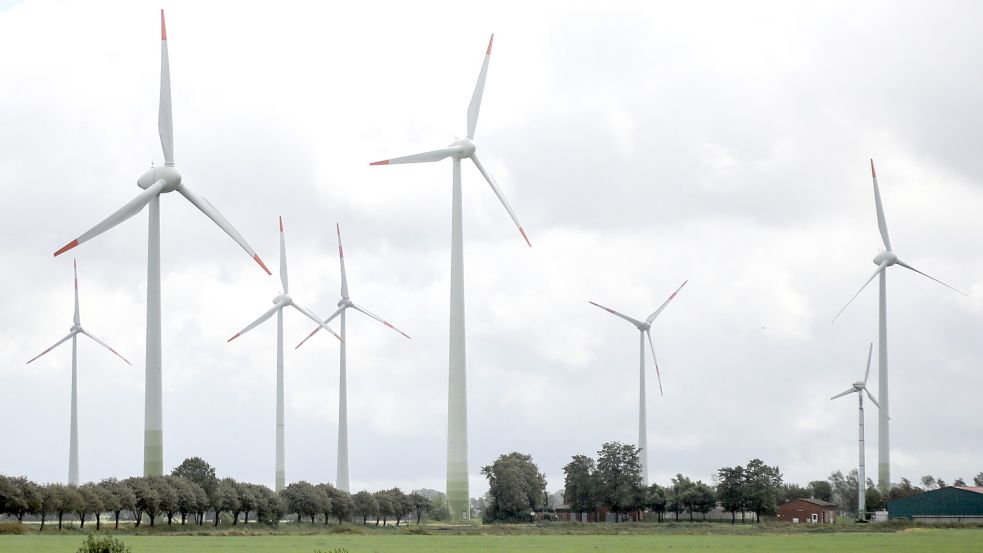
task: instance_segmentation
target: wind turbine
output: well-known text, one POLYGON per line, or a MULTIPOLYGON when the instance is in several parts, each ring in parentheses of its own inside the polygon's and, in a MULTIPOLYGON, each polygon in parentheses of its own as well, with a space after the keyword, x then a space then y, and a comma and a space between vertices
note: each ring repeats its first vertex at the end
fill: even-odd
MULTIPOLYGON (((346 337, 346 309, 351 308, 362 313, 401 334, 409 340, 409 336, 388 322, 352 302, 349 295, 343 249, 340 234, 340 225, 336 224, 341 275, 341 299, 337 302, 338 309, 322 323, 327 324, 335 318, 340 316, 341 345, 340 350, 339 416, 338 451, 336 486, 346 492, 350 491, 348 439, 346 350, 347 346, 346 337)), ((323 325, 317 327, 294 348, 298 348, 321 329, 323 325)))
POLYGON ((638 446, 640 450, 643 473, 643 485, 648 485, 647 429, 645 369, 645 342, 647 337, 653 359, 660 391, 660 397, 663 393, 661 378, 650 330, 652 323, 686 284, 688 279, 674 292, 670 295, 668 299, 643 321, 638 320, 592 301, 588 302, 633 324, 640 331, 639 416, 639 437, 638 446))
POLYGON ((854 382, 851 388, 832 397, 831 401, 852 393, 857 393, 859 409, 859 458, 858 481, 858 520, 862 521, 866 520, 865 515, 866 510, 865 499, 866 486, 865 467, 865 445, 863 393, 866 393, 871 402, 883 413, 887 414, 866 386, 869 377, 873 343, 869 348, 865 377, 862 382, 854 382))
POLYGON ((439 161, 448 157, 452 158, 451 286, 450 305, 447 484, 447 498, 452 519, 469 518, 470 508, 468 472, 467 423, 467 384, 464 301, 463 247, 462 195, 461 184, 461 159, 470 159, 488 183, 512 219, 528 245, 531 244, 509 203, 491 175, 484 167, 477 156, 474 138, 494 36, 491 35, 468 111, 466 137, 457 139, 445 148, 408 156, 373 162, 369 165, 384 165, 439 161))
POLYGON ((961 294, 966 295, 957 289, 923 272, 904 262, 893 252, 886 222, 874 162, 870 160, 877 220, 879 230, 885 250, 874 257, 873 262, 878 267, 873 274, 838 313, 833 319, 834 322, 873 279, 879 276, 879 337, 878 396, 884 407, 879 410, 878 429, 878 490, 886 494, 890 486, 890 450, 889 405, 888 378, 886 273, 886 268, 897 264, 928 278, 961 294))
POLYGON ((288 276, 283 222, 281 217, 279 221, 280 243, 280 277, 283 289, 282 293, 273 298, 273 307, 228 340, 230 342, 269 319, 275 313, 277 317, 277 334, 276 357, 277 378, 276 415, 276 448, 275 491, 280 492, 285 486, 284 419, 284 373, 283 350, 283 309, 289 306, 294 308, 323 328, 338 338, 343 341, 326 323, 321 323, 319 316, 296 303, 289 294, 288 276))
POLYGON ((77 267, 73 259, 73 267, 75 275, 75 306, 73 324, 69 334, 41 353, 27 362, 29 364, 51 351, 61 344, 70 339, 72 340, 72 366, 71 399, 69 462, 69 472, 68 483, 76 487, 79 483, 78 432, 77 395, 77 338, 79 334, 84 335, 106 348, 129 365, 130 363, 110 346, 83 328, 80 322, 77 267))
POLYGON ((105 219, 54 253, 57 256, 97 236, 139 213, 145 206, 149 205, 147 298, 147 316, 145 389, 144 476, 163 475, 162 401, 161 289, 160 270, 160 195, 176 191, 201 211, 223 230, 259 264, 267 273, 271 274, 261 259, 230 223, 207 199, 189 189, 174 166, 173 131, 167 41, 163 10, 161 10, 161 80, 158 127, 165 163, 146 172, 137 180, 137 184, 143 191, 105 219))

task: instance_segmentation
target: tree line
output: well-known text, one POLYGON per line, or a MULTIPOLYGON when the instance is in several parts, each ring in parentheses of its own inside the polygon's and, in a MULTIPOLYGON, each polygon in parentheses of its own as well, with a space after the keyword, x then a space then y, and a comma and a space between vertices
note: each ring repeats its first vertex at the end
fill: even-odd
POLYGON ((333 518, 339 523, 357 518, 365 525, 371 517, 376 524, 387 525, 391 518, 397 526, 412 516, 419 525, 423 517, 432 514, 440 516, 447 510, 443 495, 428 489, 406 493, 397 488, 374 492, 362 491, 350 494, 329 484, 293 483, 278 493, 263 485, 240 482, 230 478, 218 478, 213 467, 199 457, 185 459, 170 475, 118 479, 112 478, 76 486, 55 483, 41 485, 23 477, 0 476, 0 512, 22 522, 25 516, 37 517, 42 532, 48 520, 62 528, 66 517, 77 518, 81 529, 88 520, 94 520, 97 531, 102 528, 103 518, 108 513, 117 529, 122 514, 128 513, 138 527, 145 522, 153 527, 157 522, 204 525, 206 521, 216 526, 224 519, 234 525, 248 523, 251 517, 257 522, 276 526, 283 517, 295 515, 298 522, 304 520, 329 522, 333 518))

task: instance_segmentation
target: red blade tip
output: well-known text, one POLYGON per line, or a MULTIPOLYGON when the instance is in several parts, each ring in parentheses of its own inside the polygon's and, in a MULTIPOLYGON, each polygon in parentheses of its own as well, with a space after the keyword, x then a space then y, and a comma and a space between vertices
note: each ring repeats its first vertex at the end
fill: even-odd
POLYGON ((232 337, 231 338, 227 340, 227 342, 231 342, 232 341, 240 336, 240 333, 238 333, 232 337))
POLYGON ((522 227, 518 227, 521 234, 527 243, 528 246, 532 248, 531 243, 528 238, 522 227))
POLYGON ((79 243, 77 239, 67 244, 53 254, 56 257, 61 254, 79 245, 79 243))
POLYGON ((871 167, 872 175, 873 178, 876 178, 876 171, 874 165, 873 159, 870 159, 870 163, 871 167))
POLYGON ((166 41, 167 40, 166 35, 166 30, 164 14, 164 10, 162 8, 161 10, 161 35, 162 41, 166 41))
POLYGON ((254 260, 268 273, 266 274, 272 275, 271 271, 270 271, 264 263, 257 254, 257 255, 254 255, 254 260))
POLYGON ((370 162, 370 166, 381 165, 387 165, 389 164, 389 160, 384 160, 382 161, 370 162))
POLYGON ((490 38, 486 52, 486 56, 488 56, 491 54, 494 36, 494 34, 492 34, 490 38))
POLYGON ((282 216, 280 216, 279 219, 279 227, 281 234, 284 230, 282 216))

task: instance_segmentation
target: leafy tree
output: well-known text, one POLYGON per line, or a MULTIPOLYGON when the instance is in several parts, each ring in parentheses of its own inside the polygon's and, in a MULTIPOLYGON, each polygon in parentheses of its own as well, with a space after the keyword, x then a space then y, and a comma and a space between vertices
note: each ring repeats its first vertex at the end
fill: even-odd
POLYGON ((782 483, 782 476, 778 466, 769 466, 759 459, 752 459, 747 465, 745 470, 748 489, 748 504, 752 512, 754 512, 759 523, 761 514, 767 515, 777 513, 777 492, 782 483))
POLYGON ((662 522, 665 513, 667 509, 667 490, 655 482, 648 487, 644 506, 656 514, 658 522, 662 522))
POLYGON ((41 522, 39 532, 43 532, 44 526, 47 516, 55 513, 60 502, 60 497, 59 492, 54 485, 50 484, 40 488, 39 496, 41 501, 40 501, 38 509, 34 512, 39 515, 41 522))
POLYGON ((154 525, 156 516, 160 513, 160 497, 155 488, 151 486, 148 479, 139 477, 132 477, 124 481, 127 486, 134 492, 135 499, 133 512, 139 526, 142 519, 142 513, 146 513, 150 521, 151 526, 154 525))
POLYGON ((694 512, 703 514, 703 520, 706 520, 706 514, 712 511, 717 506, 717 499, 715 491, 711 486, 701 481, 697 481, 685 494, 687 507, 690 512, 692 521, 692 515, 694 512))
MULTIPOLYGON (((174 515, 179 509, 179 501, 178 490, 173 481, 177 477, 169 476, 162 476, 158 475, 146 477, 148 484, 157 494, 159 500, 158 507, 160 512, 165 515, 168 525, 171 525, 174 515)), ((150 524, 153 525, 153 519, 150 524)))
POLYGON ((188 513, 194 513, 198 507, 197 502, 198 498, 196 493, 195 488, 202 489, 197 484, 183 477, 177 477, 171 476, 171 483, 175 490, 177 497, 177 511, 181 517, 181 525, 185 525, 188 513))
POLYGON ((58 528, 62 529, 63 518, 66 513, 77 513, 82 507, 83 499, 77 488, 73 486, 57 484, 52 484, 57 500, 54 506, 54 513, 57 515, 59 523, 58 528))
POLYGON ((182 477, 201 486, 207 494, 212 494, 217 486, 219 481, 214 468, 200 457, 192 457, 184 460, 182 463, 172 470, 171 475, 177 477, 182 477))
POLYGON ((545 505, 546 489, 546 479, 532 459, 530 455, 516 452, 500 455, 491 465, 483 467, 481 472, 489 481, 488 495, 491 500, 484 515, 487 520, 526 521, 530 520, 530 512, 543 509, 545 505))
POLYGON ((742 514, 742 523, 745 519, 746 505, 746 494, 747 490, 745 468, 739 465, 734 467, 723 467, 718 470, 717 489, 718 498, 724 511, 732 512, 732 524, 736 524, 736 512, 740 511, 742 514))
POLYGON ((983 472, 978 473, 973 479, 974 481, 974 485, 978 487, 983 487, 983 472))
POLYGON ((287 510, 284 504, 283 498, 265 486, 260 485, 256 485, 254 489, 254 494, 257 499, 256 511, 257 515, 257 520, 273 526, 278 526, 280 519, 287 510))
POLYGON ((935 477, 931 475, 926 475, 921 478, 921 482, 925 489, 933 489, 937 487, 937 482, 935 477))
POLYGON ((396 487, 388 491, 393 500, 394 512, 394 516, 396 520, 396 525, 398 528, 402 520, 402 519, 412 513, 415 506, 409 496, 396 487))
POLYGON ((431 499, 422 494, 417 491, 412 491, 409 497, 416 515, 417 526, 419 525, 423 516, 428 513, 433 509, 433 503, 431 499))
POLYGON ((957 477, 954 481, 952 485, 955 486, 967 486, 966 481, 961 477, 957 477))
POLYGON ((115 478, 108 478, 103 480, 99 483, 99 487, 103 490, 103 502, 106 511, 113 513, 115 521, 115 527, 119 528, 119 520, 120 512, 124 510, 132 510, 135 497, 130 489, 115 478))
POLYGON ((376 516, 376 526, 378 526, 380 516, 382 518, 383 526, 386 526, 389 517, 395 515, 395 511, 394 498, 389 490, 380 490, 373 494, 377 505, 376 516))
POLYGON ((797 484, 791 483, 781 485, 778 491, 778 503, 782 504, 796 499, 809 498, 813 496, 813 491, 809 488, 803 487, 797 484))
POLYGON ((829 502, 833 502, 833 489, 829 481, 819 480, 810 482, 809 486, 815 498, 824 501, 829 502))
POLYGON ((563 499, 573 512, 596 512, 598 507, 598 487, 596 471, 596 464, 593 458, 583 455, 575 455, 570 462, 563 469, 565 475, 563 499))
POLYGON ((100 528, 99 519, 101 514, 105 509, 103 498, 100 488, 96 484, 90 483, 86 483, 79 487, 78 490, 81 500, 76 506, 76 514, 78 514, 80 521, 80 528, 83 528, 85 520, 87 514, 92 514, 96 516, 97 520, 97 532, 100 528))
POLYGON ((871 479, 867 479, 867 485, 865 495, 865 509, 868 511, 880 511, 886 509, 886 502, 877 487, 871 479))
POLYGON ((0 511, 16 517, 21 523, 25 514, 38 512, 41 507, 42 499, 42 487, 24 477, 8 477, 0 475, 0 511))
POLYGON ((240 514, 244 514, 244 524, 248 522, 248 513, 255 508, 256 500, 252 491, 251 484, 238 482, 233 483, 236 494, 237 500, 231 512, 233 516, 233 525, 237 525, 240 514))
POLYGON ((609 442, 604 444, 598 454, 596 469, 597 494, 598 502, 608 507, 613 512, 620 515, 640 508, 644 501, 642 471, 643 469, 639 454, 641 450, 632 444, 625 444, 618 442, 609 442))
POLYGON ((378 504, 373 494, 364 490, 357 493, 352 496, 353 504, 353 512, 358 516, 363 517, 363 525, 367 524, 367 517, 375 515, 378 511, 378 504))
POLYGON ((334 508, 332 497, 337 490, 330 484, 321 483, 315 486, 318 497, 318 503, 320 510, 324 517, 324 525, 328 524, 334 508))
POLYGON ((339 525, 351 518, 353 510, 353 504, 351 495, 347 492, 339 489, 332 486, 328 485, 326 490, 329 496, 331 507, 331 513, 338 521, 339 525))
MULTIPOLYGON (((677 474, 672 480, 672 484, 667 491, 667 509, 675 513, 675 518, 678 522, 680 512, 684 510, 689 510, 689 503, 691 499, 689 494, 694 485, 690 479, 681 474, 677 474)), ((690 518, 692 521, 692 511, 690 511, 690 518)))
POLYGON ((288 485, 282 492, 287 505, 287 512, 296 513, 298 518, 298 522, 304 517, 309 517, 312 523, 313 523, 316 516, 322 512, 321 496, 313 485, 305 481, 301 481, 288 485))
POLYGON ((924 492, 921 488, 913 486, 910 480, 906 478, 902 478, 900 484, 890 489, 887 497, 888 501, 892 501, 912 496, 924 492))
POLYGON ((835 501, 838 505, 840 510, 851 514, 857 517, 858 491, 858 470, 853 468, 847 476, 843 475, 842 471, 837 470, 831 474, 829 480, 833 489, 835 501))

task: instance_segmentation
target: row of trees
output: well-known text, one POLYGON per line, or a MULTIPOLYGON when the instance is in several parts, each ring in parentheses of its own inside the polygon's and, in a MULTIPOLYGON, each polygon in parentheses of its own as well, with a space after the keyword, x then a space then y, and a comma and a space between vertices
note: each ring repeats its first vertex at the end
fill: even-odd
POLYGON ((219 479, 210 464, 197 457, 184 460, 170 475, 121 479, 111 478, 78 486, 58 484, 40 485, 25 478, 0 475, 0 512, 23 521, 25 516, 36 516, 40 521, 41 532, 49 519, 56 519, 61 529, 66 516, 78 519, 80 527, 93 518, 99 531, 105 513, 110 513, 118 529, 121 514, 129 512, 138 527, 146 520, 151 527, 161 518, 170 526, 177 519, 182 524, 204 524, 206 516, 216 527, 224 518, 236 526, 241 519, 245 525, 250 519, 275 526, 286 515, 296 515, 298 521, 308 519, 312 522, 323 520, 326 525, 333 518, 340 522, 359 517, 365 525, 370 517, 386 526, 390 518, 398 525, 412 514, 419 525, 422 518, 432 513, 440 516, 447 509, 441 493, 423 490, 406 494, 398 488, 371 493, 364 491, 352 495, 329 484, 293 483, 278 494, 265 486, 241 482, 228 478, 219 479))

